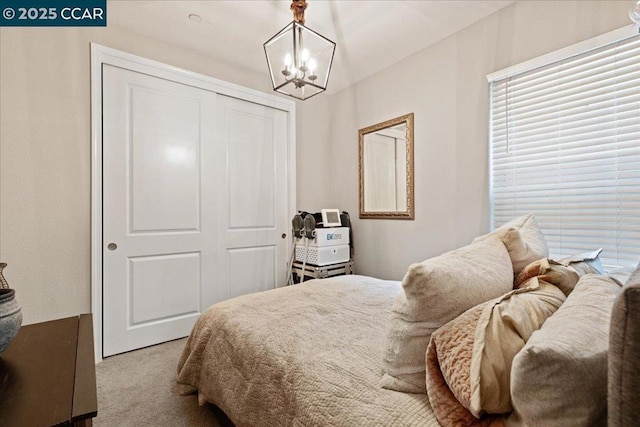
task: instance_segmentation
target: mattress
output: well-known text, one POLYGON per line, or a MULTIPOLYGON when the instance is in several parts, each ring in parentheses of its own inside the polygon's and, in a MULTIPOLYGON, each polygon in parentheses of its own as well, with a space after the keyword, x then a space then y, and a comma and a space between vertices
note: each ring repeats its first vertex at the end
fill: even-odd
POLYGON ((177 380, 185 393, 198 391, 201 401, 207 401, 220 407, 237 426, 371 426, 375 425, 438 426, 437 421, 432 411, 426 394, 402 393, 380 388, 383 351, 392 302, 401 289, 400 282, 381 280, 363 276, 340 276, 329 279, 313 280, 297 285, 239 297, 216 304, 199 318, 186 344, 179 362, 177 380))

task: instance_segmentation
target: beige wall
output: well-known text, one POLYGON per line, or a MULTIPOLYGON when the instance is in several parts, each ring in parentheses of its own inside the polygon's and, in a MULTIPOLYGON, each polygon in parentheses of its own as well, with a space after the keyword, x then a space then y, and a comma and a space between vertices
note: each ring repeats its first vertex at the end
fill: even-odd
MULTIPOLYGON (((304 105, 306 118, 327 116, 327 121, 302 121, 307 137, 298 142, 300 151, 321 150, 331 154, 302 160, 301 169, 309 162, 309 169, 330 171, 330 189, 322 189, 320 200, 328 206, 349 211, 354 221, 356 271, 361 274, 401 280, 408 265, 470 242, 473 237, 487 231, 489 226, 488 170, 488 87, 486 74, 629 24, 628 12, 630 3, 625 1, 520 1, 375 75, 330 97, 323 103, 304 105), (410 112, 415 112, 415 183, 416 221, 384 220, 358 220, 357 131, 361 128, 410 112)), ((319 186, 311 174, 299 174, 300 208, 309 209, 302 202, 315 206, 308 194, 319 186)))
POLYGON ((330 142, 331 124, 329 110, 329 97, 321 94, 303 102, 298 102, 296 107, 297 121, 297 193, 296 200, 299 209, 311 212, 316 212, 323 208, 337 208, 332 205, 333 199, 330 191, 331 176, 333 172, 331 166, 331 155, 333 146, 330 142))
POLYGON ((0 28, 0 259, 10 265, 5 272, 11 286, 17 289, 17 299, 22 304, 25 324, 48 320, 90 311, 90 164, 91 156, 90 123, 90 41, 256 89, 271 92, 267 72, 257 75, 201 55, 148 39, 118 28, 0 28))

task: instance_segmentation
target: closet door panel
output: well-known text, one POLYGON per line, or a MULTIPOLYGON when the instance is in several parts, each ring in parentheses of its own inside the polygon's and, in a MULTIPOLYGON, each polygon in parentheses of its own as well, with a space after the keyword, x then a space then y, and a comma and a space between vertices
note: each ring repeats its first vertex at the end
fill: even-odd
POLYGON ((281 236, 288 230, 288 199, 287 147, 288 143, 287 112, 229 97, 218 95, 216 126, 223 155, 227 159, 225 167, 219 170, 218 181, 221 185, 221 197, 224 201, 219 208, 220 227, 222 238, 218 246, 221 268, 219 272, 223 295, 227 297, 270 289, 285 283, 288 239, 281 236))
POLYGON ((218 300, 216 243, 218 239, 216 203, 219 198, 212 173, 224 160, 214 156, 216 133, 211 119, 216 113, 216 94, 168 79, 107 65, 103 65, 103 276, 103 355, 107 356, 186 336, 201 313, 218 300))

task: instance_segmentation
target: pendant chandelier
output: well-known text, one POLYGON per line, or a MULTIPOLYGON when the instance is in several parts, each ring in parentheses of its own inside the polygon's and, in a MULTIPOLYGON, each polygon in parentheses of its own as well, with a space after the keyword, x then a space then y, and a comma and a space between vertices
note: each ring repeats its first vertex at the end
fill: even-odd
POLYGON ((307 7, 306 0, 293 0, 290 7, 293 13, 294 20, 266 42, 264 48, 274 91, 303 100, 322 92, 326 89, 335 49, 335 43, 305 26, 304 12, 307 7))

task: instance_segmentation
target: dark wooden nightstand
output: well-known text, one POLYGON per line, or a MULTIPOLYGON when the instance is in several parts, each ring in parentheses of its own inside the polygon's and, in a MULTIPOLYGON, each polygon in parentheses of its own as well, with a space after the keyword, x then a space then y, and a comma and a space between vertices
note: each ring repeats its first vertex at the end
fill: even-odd
POLYGON ((97 402, 92 320, 91 314, 84 314, 79 316, 24 326, 20 330, 13 341, 0 357, 0 426, 13 427, 68 425, 83 426, 92 425, 91 419, 97 415, 97 402))

